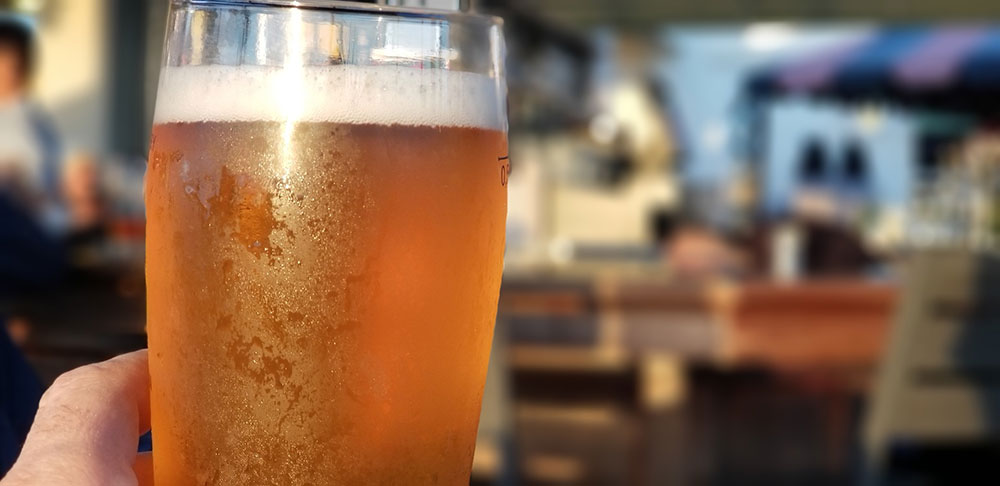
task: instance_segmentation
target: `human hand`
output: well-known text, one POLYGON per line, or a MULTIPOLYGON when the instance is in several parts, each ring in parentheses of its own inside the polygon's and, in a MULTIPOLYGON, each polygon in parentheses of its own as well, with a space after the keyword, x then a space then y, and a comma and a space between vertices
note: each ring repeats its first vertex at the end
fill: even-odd
POLYGON ((136 454, 139 436, 149 430, 149 382, 147 352, 143 350, 123 355, 107 361, 78 368, 60 376, 41 398, 38 411, 19 458, 5 478, 0 481, 0 486, 131 486, 152 484, 152 462, 150 454, 136 454))

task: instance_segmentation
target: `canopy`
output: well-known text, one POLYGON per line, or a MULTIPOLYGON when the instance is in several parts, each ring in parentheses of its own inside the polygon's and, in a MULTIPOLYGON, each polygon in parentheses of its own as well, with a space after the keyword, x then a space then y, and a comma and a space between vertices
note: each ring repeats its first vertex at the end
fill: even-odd
POLYGON ((914 105, 1000 114, 1000 29, 983 26, 952 26, 939 28, 893 28, 878 31, 847 42, 793 59, 774 63, 752 73, 747 84, 748 92, 755 97, 801 94, 853 101, 891 101, 914 105))

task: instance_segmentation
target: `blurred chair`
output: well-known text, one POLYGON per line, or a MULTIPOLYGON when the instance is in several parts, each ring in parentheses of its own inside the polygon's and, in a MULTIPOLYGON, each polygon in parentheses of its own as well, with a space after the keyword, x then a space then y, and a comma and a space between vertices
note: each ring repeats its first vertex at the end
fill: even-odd
POLYGON ((872 395, 864 435, 866 484, 980 484, 1000 457, 1000 279, 1000 257, 958 250, 950 251, 939 250, 915 253, 904 265, 905 287, 875 390, 872 395))
POLYGON ((560 277, 518 279, 505 277, 500 306, 503 324, 509 326, 511 343, 509 352, 513 398, 513 421, 517 431, 516 441, 520 485, 636 484, 627 480, 636 432, 636 420, 627 410, 635 395, 634 362, 623 350, 603 345, 609 331, 600 318, 593 283, 587 279, 560 277))
POLYGON ((719 335, 702 288, 651 276, 608 274, 586 276, 535 275, 529 278, 505 277, 500 306, 502 322, 510 327, 510 359, 513 400, 513 419, 517 432, 518 484, 554 486, 559 485, 697 485, 688 479, 698 468, 687 463, 696 453, 689 450, 687 421, 688 363, 712 361, 719 335))

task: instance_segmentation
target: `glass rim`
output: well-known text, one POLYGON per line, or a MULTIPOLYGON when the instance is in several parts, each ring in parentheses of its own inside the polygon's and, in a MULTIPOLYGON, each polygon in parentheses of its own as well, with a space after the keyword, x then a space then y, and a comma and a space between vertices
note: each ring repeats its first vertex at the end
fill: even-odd
POLYGON ((483 23, 489 25, 502 26, 504 21, 501 17, 485 14, 456 11, 426 9, 411 7, 391 6, 360 2, 341 0, 171 0, 171 4, 180 5, 226 6, 241 7, 268 7, 301 9, 377 15, 381 14, 420 19, 483 23))

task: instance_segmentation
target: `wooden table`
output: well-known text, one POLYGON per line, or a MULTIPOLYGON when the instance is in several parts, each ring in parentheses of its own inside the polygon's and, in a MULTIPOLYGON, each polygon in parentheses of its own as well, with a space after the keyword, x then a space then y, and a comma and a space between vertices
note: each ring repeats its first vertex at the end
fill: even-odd
POLYGON ((855 280, 785 283, 762 282, 684 284, 659 275, 639 277, 607 273, 588 276, 548 274, 507 277, 501 296, 498 326, 505 326, 510 333, 509 361, 522 473, 527 481, 567 484, 607 481, 632 484, 694 484, 727 480, 744 475, 788 474, 800 481, 843 481, 855 422, 853 404, 866 389, 883 349, 897 293, 892 285, 855 280), (792 447, 809 441, 789 464, 774 465, 783 447, 792 447), (599 459, 615 455, 601 446, 616 443, 624 452, 617 465, 599 459), (566 437, 592 437, 593 443, 566 437), (782 410, 789 407, 799 410, 793 415, 782 410), (770 439, 775 447, 759 447, 770 439))
POLYGON ((754 282, 713 291, 713 305, 724 329, 721 353, 726 361, 746 365, 755 364, 779 368, 869 368, 876 365, 885 348, 889 325, 896 305, 897 291, 895 285, 859 280, 833 280, 792 283, 754 282))

